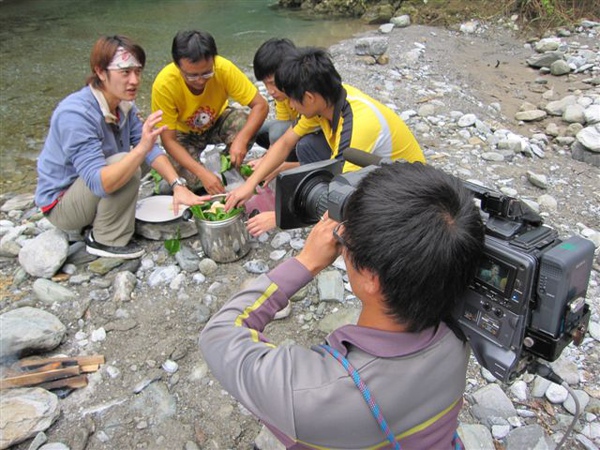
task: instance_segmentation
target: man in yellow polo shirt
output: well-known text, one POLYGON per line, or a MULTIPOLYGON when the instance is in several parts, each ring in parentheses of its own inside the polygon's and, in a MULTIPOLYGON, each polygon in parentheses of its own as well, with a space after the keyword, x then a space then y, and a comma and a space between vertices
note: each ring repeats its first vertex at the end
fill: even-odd
MULTIPOLYGON (((301 114, 295 125, 286 131, 270 148, 254 172, 243 185, 229 193, 226 202, 227 209, 244 204, 252 195, 257 185, 279 167, 308 129, 303 124, 308 119, 317 119, 329 147, 330 157, 344 161, 344 149, 352 148, 393 160, 403 159, 409 162, 425 162, 425 158, 413 134, 402 120, 394 111, 357 89, 343 83, 327 52, 317 48, 304 48, 284 61, 275 74, 275 82, 278 89, 282 90, 289 99, 291 107, 301 114)), ((353 164, 346 162, 343 167, 344 172, 359 169, 353 164)))
POLYGON ((162 122, 158 126, 166 125, 168 129, 160 135, 163 145, 183 179, 178 179, 177 183, 187 183, 194 190, 202 186, 210 194, 225 193, 221 178, 200 163, 200 155, 207 144, 226 144, 233 165, 239 167, 252 144, 255 136, 268 114, 268 104, 245 74, 230 61, 218 55, 214 38, 207 31, 179 31, 172 42, 172 54, 173 62, 164 67, 155 79, 152 89, 152 111, 163 110, 162 122), (249 113, 239 108, 229 106, 229 98, 250 109, 249 113))

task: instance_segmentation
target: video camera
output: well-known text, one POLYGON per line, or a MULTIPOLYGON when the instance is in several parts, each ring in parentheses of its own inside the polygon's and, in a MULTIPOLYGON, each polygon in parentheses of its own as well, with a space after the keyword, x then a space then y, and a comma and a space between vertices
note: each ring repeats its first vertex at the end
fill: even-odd
MULTIPOLYGON (((561 241, 556 231, 544 225, 538 214, 521 201, 473 183, 462 181, 478 200, 486 229, 484 257, 473 281, 455 313, 455 318, 470 344, 478 362, 500 380, 508 382, 527 370, 535 372, 538 357, 551 362, 556 360, 569 343, 580 344, 586 332, 590 316, 589 306, 585 301, 594 253, 592 241, 576 236, 561 241)), ((400 163, 382 160, 378 157, 353 149, 347 149, 344 153, 346 160, 362 167, 359 171, 342 174, 342 162, 333 160, 309 164, 280 173, 277 178, 275 203, 277 224, 282 230, 315 224, 327 210, 331 219, 342 221, 345 204, 363 177, 381 164, 400 163)))

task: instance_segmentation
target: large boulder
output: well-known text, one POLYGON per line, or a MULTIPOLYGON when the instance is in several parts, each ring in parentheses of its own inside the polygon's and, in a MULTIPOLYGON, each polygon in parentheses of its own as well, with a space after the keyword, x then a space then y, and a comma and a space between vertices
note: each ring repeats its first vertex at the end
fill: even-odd
POLYGON ((10 357, 17 357, 23 353, 36 351, 43 352, 51 350, 57 347, 62 341, 66 332, 66 328, 56 316, 43 310, 31 307, 25 307, 12 310, 0 315, 0 360, 10 357))

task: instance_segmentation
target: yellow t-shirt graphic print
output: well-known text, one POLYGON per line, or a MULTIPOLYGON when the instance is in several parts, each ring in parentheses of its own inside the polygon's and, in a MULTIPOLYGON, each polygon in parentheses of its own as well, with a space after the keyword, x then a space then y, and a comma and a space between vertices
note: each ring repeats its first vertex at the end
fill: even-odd
POLYGON ((204 133, 212 127, 229 104, 230 98, 244 106, 248 106, 258 92, 256 86, 230 61, 218 55, 214 59, 214 76, 207 81, 204 91, 198 95, 193 94, 187 86, 178 68, 175 63, 171 63, 164 67, 157 76, 152 86, 152 111, 163 110, 162 122, 158 126, 166 125, 170 130, 175 130, 185 133, 204 133))

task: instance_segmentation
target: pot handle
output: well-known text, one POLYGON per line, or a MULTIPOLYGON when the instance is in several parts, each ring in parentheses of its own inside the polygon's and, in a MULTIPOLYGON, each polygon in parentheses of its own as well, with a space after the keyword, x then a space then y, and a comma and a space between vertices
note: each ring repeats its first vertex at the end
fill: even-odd
POLYGON ((182 218, 185 221, 190 221, 193 219, 193 215, 192 211, 188 208, 187 208, 183 211, 182 218))

